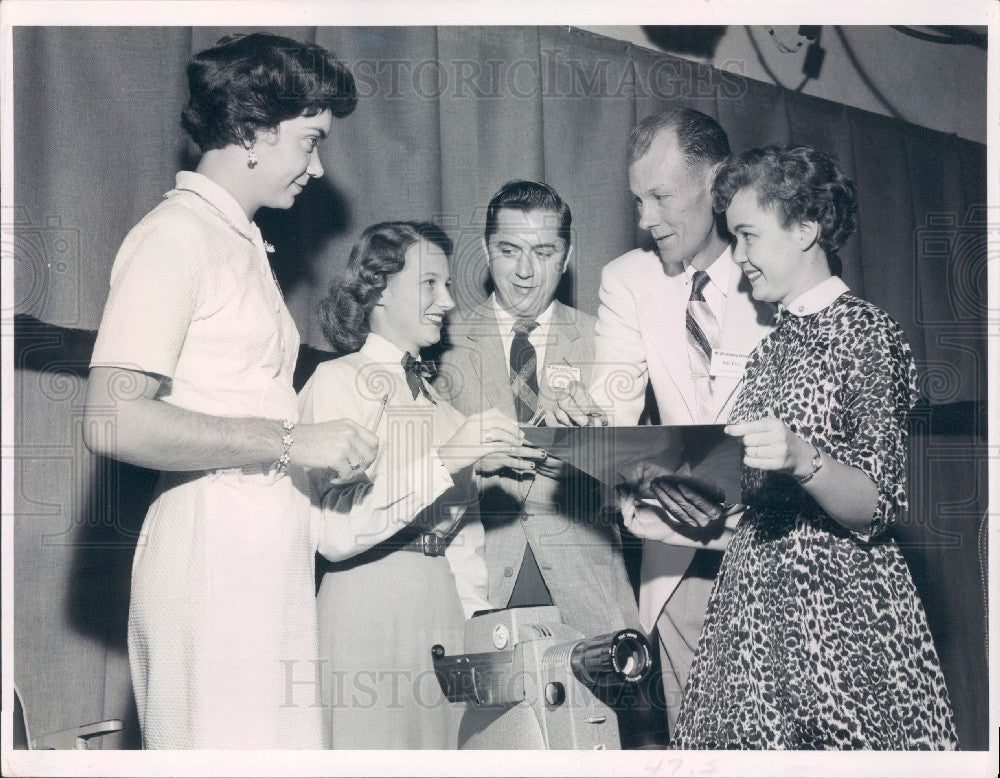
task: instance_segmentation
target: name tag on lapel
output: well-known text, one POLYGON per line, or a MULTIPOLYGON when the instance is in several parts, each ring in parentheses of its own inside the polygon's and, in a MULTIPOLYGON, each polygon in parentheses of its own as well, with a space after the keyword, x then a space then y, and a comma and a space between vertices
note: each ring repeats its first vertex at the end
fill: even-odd
POLYGON ((750 353, 713 349, 710 371, 710 375, 714 377, 735 378, 742 378, 750 353))
POLYGON ((545 386, 551 390, 564 390, 574 381, 579 382, 581 379, 581 373, 580 369, 566 364, 546 365, 545 370, 545 386))

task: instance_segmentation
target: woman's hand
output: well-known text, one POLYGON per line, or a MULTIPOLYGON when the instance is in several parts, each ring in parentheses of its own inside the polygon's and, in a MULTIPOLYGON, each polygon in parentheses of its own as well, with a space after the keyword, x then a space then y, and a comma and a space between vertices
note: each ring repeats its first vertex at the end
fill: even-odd
POLYGON ((860 469, 837 461, 827 453, 817 449, 793 432, 781 421, 771 416, 753 421, 727 425, 724 430, 729 435, 742 438, 745 447, 744 464, 749 467, 786 473, 800 479, 808 477, 802 487, 831 518, 851 530, 865 535, 871 531, 872 520, 879 503, 879 490, 872 478, 860 469), (813 468, 813 456, 817 451, 820 455, 820 469, 813 468))
POLYGON ((308 468, 328 468, 334 473, 330 483, 337 485, 354 481, 374 460, 378 450, 379 442, 376 435, 355 422, 347 419, 297 425, 293 433, 293 443, 289 450, 290 462, 308 468))
POLYGON ((754 421, 744 422, 727 425, 723 431, 730 436, 742 438, 744 446, 744 464, 748 467, 785 473, 798 477, 804 477, 812 471, 813 446, 789 429, 785 423, 774 417, 765 417, 754 421))
POLYGON ((452 475, 475 463, 477 473, 488 475, 507 468, 522 472, 533 472, 535 462, 545 460, 545 452, 533 446, 525 444, 525 438, 517 423, 495 408, 470 416, 465 422, 445 444, 438 449, 438 456, 452 475))

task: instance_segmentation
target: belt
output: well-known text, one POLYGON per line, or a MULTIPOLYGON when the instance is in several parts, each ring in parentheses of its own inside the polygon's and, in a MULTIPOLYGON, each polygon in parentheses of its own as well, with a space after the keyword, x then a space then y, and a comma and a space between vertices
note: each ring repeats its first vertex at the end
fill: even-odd
POLYGON ((423 554, 427 556, 435 557, 444 555, 448 544, 448 539, 434 533, 421 533, 408 543, 399 547, 399 550, 411 551, 423 554))
POLYGON ((450 539, 430 532, 416 533, 416 527, 412 527, 403 530, 395 536, 375 546, 348 559, 334 562, 319 556, 319 569, 321 573, 342 571, 354 569, 362 565, 383 559, 394 553, 407 551, 419 553, 432 557, 443 556, 450 539))

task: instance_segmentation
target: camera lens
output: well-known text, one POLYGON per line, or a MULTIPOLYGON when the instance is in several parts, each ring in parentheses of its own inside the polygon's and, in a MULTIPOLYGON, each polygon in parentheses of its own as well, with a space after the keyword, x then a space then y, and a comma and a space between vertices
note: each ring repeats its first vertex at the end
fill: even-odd
POLYGON ((624 631, 617 634, 615 641, 612 645, 612 661, 616 671, 624 681, 632 683, 640 681, 648 672, 651 662, 648 644, 643 636, 631 631, 624 631))
POLYGON ((645 637, 635 630, 628 629, 581 641, 574 646, 570 658, 570 664, 575 677, 582 683, 589 686, 601 683, 637 683, 646 677, 651 666, 650 651, 645 637))

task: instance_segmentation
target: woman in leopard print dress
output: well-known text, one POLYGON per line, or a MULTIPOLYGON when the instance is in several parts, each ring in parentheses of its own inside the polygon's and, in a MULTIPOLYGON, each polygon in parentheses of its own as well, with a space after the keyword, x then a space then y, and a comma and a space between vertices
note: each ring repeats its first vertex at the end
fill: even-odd
POLYGON ((957 746, 948 693, 922 607, 901 552, 885 531, 905 505, 906 438, 904 420, 916 397, 914 363, 899 327, 883 310, 850 294, 841 280, 830 273, 828 259, 856 228, 855 189, 827 155, 801 146, 752 150, 722 166, 713 189, 716 211, 724 211, 737 244, 733 255, 750 282, 755 299, 779 303, 777 328, 751 355, 728 433, 742 438, 745 449, 743 487, 746 509, 729 545, 715 585, 672 745, 677 748, 860 749, 949 749, 957 746))

